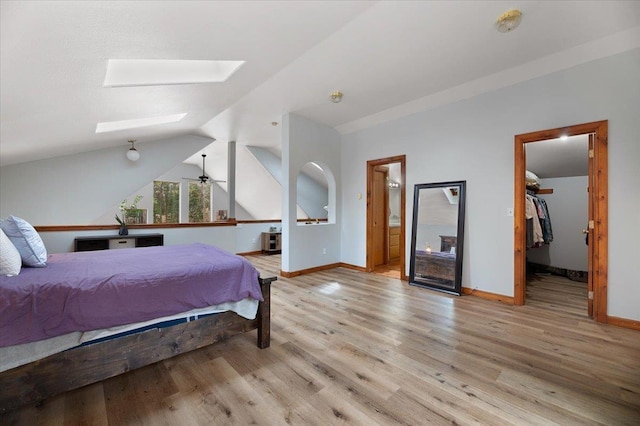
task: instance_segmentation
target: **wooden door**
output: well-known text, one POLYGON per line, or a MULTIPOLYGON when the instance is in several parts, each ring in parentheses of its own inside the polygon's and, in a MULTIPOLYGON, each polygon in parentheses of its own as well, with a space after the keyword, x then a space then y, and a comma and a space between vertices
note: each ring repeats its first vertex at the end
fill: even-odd
POLYGON ((372 197, 373 223, 373 263, 374 267, 388 263, 388 203, 388 188, 387 184, 388 176, 388 168, 384 166, 378 166, 374 168, 374 173, 372 197))
MULTIPOLYGON (((401 279, 407 281, 407 276, 405 273, 405 240, 406 196, 406 155, 399 155, 397 156, 367 161, 367 177, 366 210, 366 227, 367 231, 366 242, 366 271, 371 272, 374 270, 374 224, 373 204, 374 182, 375 170, 377 167, 399 162, 401 171, 400 184, 400 227, 399 248, 401 279)), ((362 194, 357 194, 359 200, 362 194)))
POLYGON ((594 187, 594 170, 593 163, 594 141, 594 134, 589 134, 588 174, 589 178, 587 190, 589 194, 588 199, 588 222, 583 232, 585 235, 588 248, 588 316, 592 319, 594 315, 593 310, 594 282, 594 267, 594 248, 593 239, 591 234, 594 215, 594 200, 592 188, 594 187))

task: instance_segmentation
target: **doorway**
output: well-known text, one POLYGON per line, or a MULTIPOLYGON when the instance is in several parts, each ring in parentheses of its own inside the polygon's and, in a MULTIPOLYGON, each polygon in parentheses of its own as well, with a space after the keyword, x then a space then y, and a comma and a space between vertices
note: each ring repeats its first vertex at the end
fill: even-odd
POLYGON ((400 279, 407 280, 407 276, 405 272, 405 230, 406 188, 405 181, 406 155, 367 161, 367 232, 366 271, 375 272, 400 279))
POLYGON ((514 229, 514 304, 524 306, 526 295, 526 237, 525 196, 526 144, 555 139, 565 136, 589 135, 588 206, 589 206, 587 231, 589 236, 588 241, 588 314, 599 322, 607 323, 607 272, 608 268, 607 187, 608 177, 607 159, 608 121, 601 121, 523 134, 515 136, 514 229))
POLYGON ((526 278, 525 293, 526 304, 550 311, 567 313, 583 319, 588 312, 588 249, 584 234, 588 219, 588 169, 589 135, 579 135, 525 144, 526 162, 527 216, 526 278), (536 231, 534 222, 541 225, 536 231))

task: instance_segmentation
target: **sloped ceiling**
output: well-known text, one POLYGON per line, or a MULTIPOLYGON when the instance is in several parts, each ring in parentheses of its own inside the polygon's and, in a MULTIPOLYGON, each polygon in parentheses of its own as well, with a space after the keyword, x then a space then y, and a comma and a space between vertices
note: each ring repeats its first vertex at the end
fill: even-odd
MULTIPOLYGON (((210 153, 214 178, 224 179, 225 161, 216 166, 213 159, 227 141, 279 150, 280 143, 280 118, 290 111, 346 132, 430 107, 440 105, 618 52, 640 47, 640 2, 618 1, 513 1, 446 1, 380 2, 358 1, 96 1, 74 2, 44 1, 1 1, 0 6, 0 100, 1 106, 0 165, 4 165, 122 145, 130 138, 144 142, 175 135, 202 134, 219 140, 210 153), (108 59, 220 59, 247 60, 246 64, 225 83, 115 88, 102 88, 108 59), (95 135, 96 122, 181 113, 189 113, 180 123, 95 135), (492 24, 501 13, 514 6, 524 12, 523 22, 515 32, 498 33, 492 24), (337 89, 345 93, 341 104, 329 103, 328 94, 337 89)), ((199 164, 199 151, 188 162, 199 164)))

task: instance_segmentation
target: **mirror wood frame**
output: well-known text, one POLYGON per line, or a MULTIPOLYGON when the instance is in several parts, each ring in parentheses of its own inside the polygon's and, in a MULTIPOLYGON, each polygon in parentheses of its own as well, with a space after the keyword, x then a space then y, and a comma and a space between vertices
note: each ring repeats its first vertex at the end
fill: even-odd
POLYGON ((463 261, 465 210, 466 196, 466 181, 455 181, 432 183, 416 184, 414 188, 413 216, 412 227, 412 233, 410 257, 410 267, 409 284, 419 286, 457 295, 462 295, 462 267, 463 261), (440 281, 423 277, 416 277, 417 243, 418 219, 420 215, 420 207, 419 203, 420 195, 420 191, 426 189, 449 188, 451 187, 458 187, 457 223, 456 226, 457 231, 456 238, 454 279, 452 281, 452 285, 447 284, 440 281))

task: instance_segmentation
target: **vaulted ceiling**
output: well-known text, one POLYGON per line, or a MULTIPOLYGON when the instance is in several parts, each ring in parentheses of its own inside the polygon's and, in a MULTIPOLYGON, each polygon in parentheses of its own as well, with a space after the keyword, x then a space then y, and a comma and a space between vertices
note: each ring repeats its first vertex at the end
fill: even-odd
MULTIPOLYGON (((280 118, 290 111, 333 127, 345 133, 379 122, 462 99, 601 57, 640 46, 640 2, 628 1, 410 1, 96 1, 74 2, 44 1, 1 1, 0 6, 0 166, 126 144, 129 138, 143 143, 179 134, 199 134, 217 138, 221 150, 226 141, 278 150, 280 143, 280 118), (156 59, 243 60, 247 62, 225 83, 108 88, 102 87, 108 59, 156 59), (96 134, 96 123, 187 112, 187 117, 178 123, 96 134), (493 25, 497 17, 509 8, 520 8, 524 14, 521 26, 511 33, 499 33, 493 25), (345 93, 342 103, 331 103, 327 95, 336 89, 345 93)), ((200 158, 197 152, 190 161, 198 165, 200 158)))

